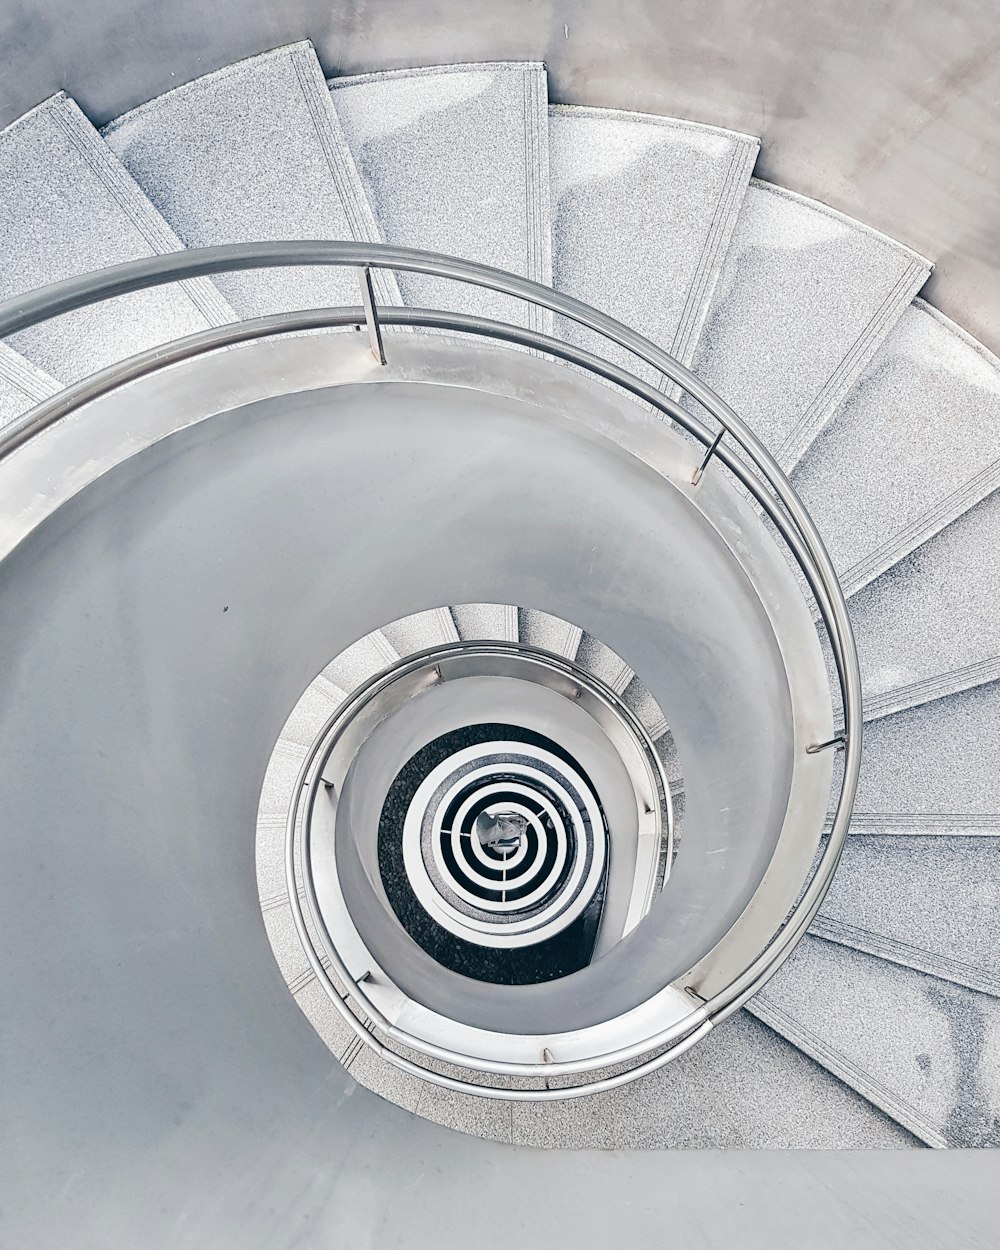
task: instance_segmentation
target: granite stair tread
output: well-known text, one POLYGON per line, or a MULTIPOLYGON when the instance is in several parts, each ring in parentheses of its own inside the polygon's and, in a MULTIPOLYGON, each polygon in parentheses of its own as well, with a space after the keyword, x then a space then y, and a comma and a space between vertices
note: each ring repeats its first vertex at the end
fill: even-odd
MULTIPOLYGON (((550 284, 551 276, 547 95, 545 68, 541 64, 500 62, 387 71, 329 80, 332 96, 386 242, 461 256, 550 284)), ((454 309, 547 330, 552 324, 549 314, 510 298, 425 275, 404 274, 398 279, 406 304, 454 309)))
POLYGON ((742 1010, 715 1028, 701 1043, 657 1072, 621 1089, 569 1102, 550 1104, 513 1103, 513 1140, 516 1144, 562 1148, 645 1149, 862 1148, 895 1149, 919 1146, 914 1137, 758 1020, 742 1010))
MULTIPOLYGON (((116 119, 103 133, 107 142, 187 246, 199 247, 242 242, 298 239, 380 241, 377 226, 311 43, 301 42, 264 53, 189 82, 116 119)), ((215 281, 242 317, 315 307, 357 305, 360 301, 357 273, 346 268, 294 268, 228 274, 215 281)), ((390 273, 377 273, 377 295, 398 303, 398 290, 390 273)))
MULTIPOLYGON (((50 283, 119 263, 179 250, 183 245, 67 94, 58 92, 0 132, 0 178, 5 190, 0 202, 0 234, 5 262, 0 272, 0 299, 7 299, 50 283)), ((13 335, 10 345, 40 369, 66 384, 156 344, 233 320, 232 311, 209 281, 199 279, 134 293, 93 307, 79 310, 13 335)))
POLYGON ((756 179, 749 186, 692 366, 696 374, 726 400, 787 469, 796 464, 851 390, 899 316, 906 310, 930 272, 929 263, 897 242, 814 201, 756 179))
POLYGON ((451 613, 460 638, 464 640, 487 640, 513 642, 518 642, 518 612, 516 607, 502 604, 474 603, 451 606, 451 613))
POLYGON ((824 537, 847 594, 853 595, 1000 486, 1000 361, 924 301, 917 301, 902 316, 864 376, 796 472, 792 482, 824 537))
MULTIPOLYGON (((685 364, 691 362, 759 149, 759 140, 747 135, 680 120, 614 110, 560 105, 549 107, 549 141, 553 227, 553 286, 611 315, 653 340, 685 364)), ((558 319, 559 336, 633 369, 638 362, 628 352, 610 352, 606 341, 566 319, 558 319)), ((640 367, 640 375, 657 383, 663 380, 653 369, 640 367)))
POLYGON ((395 650, 402 656, 457 641, 459 636, 451 610, 447 606, 416 613, 384 627, 381 632, 395 650))
POLYGON ((571 660, 575 659, 582 636, 582 630, 578 627, 538 609, 518 608, 518 628, 519 640, 524 643, 553 653, 571 660))
POLYGON ((750 1001, 747 1009, 926 1143, 938 1147, 983 1147, 1000 1145, 1000 1000, 852 948, 807 935, 768 985, 750 1001))
POLYGON ((858 644, 867 709, 886 712, 1000 678, 1000 638, 996 625, 996 606, 1000 599, 1000 491, 995 491, 853 596, 849 606, 858 644))
POLYGON ((816 935, 995 996, 1000 996, 1000 837, 883 837, 876 834, 862 834, 849 838, 830 889, 811 931, 816 935))
POLYGON ((901 814, 934 829, 957 830, 970 823, 995 830, 1000 826, 1000 772, 996 765, 995 743, 1000 742, 1000 682, 994 682, 911 708, 866 724, 854 825, 872 815, 895 819, 901 814))

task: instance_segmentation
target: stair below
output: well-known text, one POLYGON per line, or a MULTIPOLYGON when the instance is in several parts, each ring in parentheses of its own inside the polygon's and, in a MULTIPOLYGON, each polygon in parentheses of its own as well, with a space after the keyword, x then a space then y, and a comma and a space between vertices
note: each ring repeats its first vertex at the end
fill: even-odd
MULTIPOLYGON (((182 245, 72 100, 58 93, 0 133, 0 179, 5 191, 0 203, 0 236, 4 241, 4 264, 0 274, 0 298, 5 299, 59 280, 123 262, 178 250, 182 245)), ((43 370, 66 384, 142 350, 233 319, 232 312, 210 282, 200 279, 140 292, 56 318, 15 335, 11 345, 43 370)))
POLYGON ((818 203, 755 179, 748 190, 693 365, 696 374, 726 400, 787 469, 796 464, 863 372, 897 318, 904 312, 929 274, 929 264, 898 243, 818 203))
POLYGON ((1000 1000, 817 937, 806 936, 785 965, 747 1007, 754 1014, 930 1146, 981 1147, 1000 1145, 1000 1000))
MULTIPOLYGON (((176 88, 114 121, 104 132, 105 140, 188 247, 271 240, 380 240, 376 225, 311 43, 298 43, 253 57, 176 88)), ((291 268, 228 274, 215 281, 241 317, 252 317, 305 308, 359 304, 358 274, 337 268, 291 268)), ((390 274, 378 275, 377 293, 398 303, 398 291, 390 274)))
POLYGON ((811 933, 994 996, 1000 996, 1000 837, 956 837, 884 836, 863 834, 849 838, 832 884, 811 933))
MULTIPOLYGON (((391 71, 330 80, 333 100, 386 242, 469 258, 546 283, 551 282, 547 101, 545 68, 534 63, 488 63, 391 71)), ((548 314, 510 298, 423 275, 400 274, 400 286, 407 304, 452 309, 546 329, 552 324, 548 314)))
MULTIPOLYGON (((557 289, 596 307, 650 338, 684 363, 691 361, 760 146, 755 138, 712 127, 634 113, 569 106, 553 106, 548 110, 553 224, 553 284, 557 289)), ((658 385, 662 376, 624 351, 611 351, 606 341, 568 320, 559 319, 559 335, 573 343, 612 359, 658 385)))

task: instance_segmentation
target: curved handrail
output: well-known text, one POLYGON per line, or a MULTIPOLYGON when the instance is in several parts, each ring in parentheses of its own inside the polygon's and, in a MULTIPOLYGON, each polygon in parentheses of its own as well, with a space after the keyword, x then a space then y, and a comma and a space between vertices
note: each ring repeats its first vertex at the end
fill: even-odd
MULTIPOLYGON (((128 293, 186 279, 236 271, 307 265, 350 267, 362 270, 364 290, 370 268, 412 272, 468 283, 520 299, 570 319, 637 356, 694 398, 721 428, 716 432, 661 392, 606 360, 537 332, 464 314, 393 307, 378 310, 377 319, 384 324, 456 330, 530 347, 578 365, 625 388, 670 417, 708 449, 695 482, 713 457, 721 461, 759 502, 791 550, 817 602, 831 643, 843 708, 844 770, 829 838, 811 880, 783 927, 738 978, 691 1014, 698 1034, 735 1010, 771 976, 813 920, 825 896, 844 845, 860 772, 862 710, 859 662, 844 595, 826 549, 806 509, 773 457, 732 409, 689 370, 648 339, 604 313, 534 281, 474 262, 422 250, 356 242, 303 241, 237 244, 186 251, 134 261, 59 282, 0 304, 0 339, 60 315, 128 293), (747 466, 756 468, 768 491, 747 466)), ((0 433, 0 461, 41 430, 97 396, 176 361, 269 335, 330 326, 372 324, 372 308, 354 308, 279 315, 202 332, 112 366, 44 402, 0 433)), ((664 1064, 691 1044, 689 1033, 666 1052, 617 1077, 561 1090, 504 1091, 450 1078, 420 1067, 382 1046, 343 1003, 342 1014, 357 1034, 387 1060, 440 1084, 493 1097, 546 1098, 596 1092, 664 1064)), ((357 993, 366 1010, 371 1005, 362 991, 357 993)))

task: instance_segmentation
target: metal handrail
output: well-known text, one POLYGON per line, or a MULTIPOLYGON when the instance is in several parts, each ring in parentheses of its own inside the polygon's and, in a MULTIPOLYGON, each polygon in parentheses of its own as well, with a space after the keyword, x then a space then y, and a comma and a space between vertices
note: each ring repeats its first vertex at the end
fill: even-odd
MULTIPOLYGON (((302 241, 240 244, 186 251, 129 262, 54 284, 0 304, 0 338, 77 309, 138 290, 219 273, 304 265, 358 268, 362 279, 363 307, 277 315, 205 331, 110 366, 39 405, 0 434, 0 461, 36 434, 94 398, 173 363, 238 343, 273 335, 334 326, 367 325, 376 359, 383 353, 380 325, 416 326, 474 334, 535 349, 581 367, 619 385, 668 416, 707 449, 692 482, 696 485, 714 457, 720 461, 760 504, 792 552, 816 601, 831 643, 843 708, 844 765, 841 786, 829 836, 810 882, 781 929, 739 977, 691 1013, 692 1029, 664 1052, 625 1073, 580 1086, 551 1090, 504 1090, 447 1077, 412 1062, 383 1046, 336 994, 344 1018, 359 1038, 394 1065, 441 1085, 490 1097, 544 1100, 598 1092, 651 1071, 680 1054, 715 1023, 732 1013, 770 977, 812 922, 826 894, 846 838, 860 771, 862 711, 858 658, 844 595, 826 549, 806 510, 775 460, 730 406, 664 350, 610 316, 539 283, 485 265, 432 252, 369 243, 302 241), (720 427, 715 430, 660 391, 600 357, 540 333, 501 322, 437 310, 376 307, 370 276, 371 268, 418 273, 471 284, 514 297, 570 319, 637 356, 696 400, 720 427)), ((358 986, 356 997, 376 1024, 382 1016, 358 986)), ((459 1065, 467 1058, 457 1053, 448 1056, 459 1065)), ((491 1070, 508 1071, 498 1061, 491 1070)), ((552 1074, 560 1065, 545 1065, 552 1074)))

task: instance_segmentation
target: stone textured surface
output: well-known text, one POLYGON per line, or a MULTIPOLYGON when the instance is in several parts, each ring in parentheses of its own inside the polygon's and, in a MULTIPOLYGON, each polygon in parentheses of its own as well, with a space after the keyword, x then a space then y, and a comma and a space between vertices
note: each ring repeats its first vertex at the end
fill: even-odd
POLYGON ((1000 362, 943 316, 919 300, 903 315, 864 376, 794 476, 793 482, 823 535, 848 594, 853 594, 1000 485, 1000 362))
MULTIPOLYGON (((249 241, 292 240, 379 240, 377 227, 311 44, 299 43, 258 55, 186 84, 117 119, 104 132, 105 139, 187 246, 198 247, 249 241)), ((236 310, 245 317, 318 306, 360 304, 357 271, 331 268, 291 268, 226 275, 215 280, 236 310)), ((392 276, 378 275, 380 295, 399 302, 392 276)))
POLYGON ((859 648, 867 708, 900 706, 1000 677, 1000 633, 997 626, 997 605, 1000 601, 1000 493, 995 492, 852 597, 849 606, 859 648))
POLYGON ((575 659, 582 635, 582 629, 548 613, 535 609, 518 608, 518 629, 520 641, 543 650, 549 651, 569 659, 575 659))
POLYGON ((322 677, 339 689, 349 694, 377 673, 397 662, 400 658, 399 654, 379 629, 360 639, 340 653, 323 671, 322 677))
POLYGON ((461 640, 493 640, 518 642, 518 617, 517 608, 511 605, 479 603, 475 604, 453 605, 451 611, 461 640))
MULTIPOLYGON (((0 245, 5 260, 0 273, 0 299, 5 299, 56 281, 121 262, 179 250, 181 244, 74 103, 62 93, 47 100, 0 133, 0 245)), ((146 348, 234 318, 218 292, 204 279, 136 293, 58 318, 14 335, 12 345, 38 367, 64 382, 72 381, 146 348)))
MULTIPOLYGON (((548 284, 551 280, 547 97, 544 67, 529 63, 488 63, 393 71, 331 80, 332 96, 386 242, 442 252, 486 263, 548 284)), ((552 318, 534 309, 527 318, 522 302, 444 280, 417 275, 400 275, 400 286, 407 304, 449 308, 548 329, 552 318)))
POLYGON ((34 405, 56 393, 60 388, 57 382, 3 342, 0 342, 0 430, 34 405))
POLYGON ((655 1073, 621 1089, 576 1100, 551 1104, 514 1103, 513 1132, 515 1143, 556 1148, 654 1149, 673 1148, 897 1148, 915 1145, 914 1138, 744 1011, 738 1013, 687 1053, 655 1073))
POLYGON ((996 759, 996 745, 1000 740, 1000 683, 996 682, 904 711, 866 725, 861 775, 856 805, 856 812, 917 817, 925 824, 944 829, 960 828, 972 818, 1000 828, 1000 773, 996 759))
POLYGON ((335 695, 333 687, 327 682, 311 684, 300 699, 283 727, 281 736, 284 741, 304 747, 310 746, 331 714, 335 711, 340 701, 335 695))
POLYGON ((994 995, 1000 995, 1000 837, 939 837, 862 835, 849 838, 832 884, 811 932, 817 935, 994 995))
POLYGON ((927 262, 899 244, 824 206, 754 179, 747 193, 693 365, 697 374, 729 403, 786 468, 796 463, 865 368, 891 326, 916 294, 930 270, 927 262))
POLYGON ((662 710, 646 687, 642 683, 639 677, 634 677, 623 693, 623 701, 630 708, 654 742, 659 739, 667 732, 668 726, 666 718, 662 710))
POLYGON ((580 666, 601 680, 618 694, 624 694, 635 676, 634 672, 620 656, 593 636, 585 633, 578 649, 576 660, 580 666))
POLYGON ((927 1143, 936 1146, 981 1147, 1000 1145, 1000 1000, 820 938, 806 936, 781 970, 749 1004, 751 1011, 927 1143))
MULTIPOLYGON (((691 361, 760 145, 756 138, 689 122, 603 109, 554 106, 548 111, 553 225, 553 283, 556 288, 614 316, 663 347, 683 363, 691 361)), ((604 340, 566 319, 558 319, 559 336, 635 370, 637 362, 628 352, 612 352, 604 340)), ((643 366, 641 376, 658 382, 661 375, 643 366)))
POLYGON ((402 656, 433 647, 453 642, 458 639, 458 632, 449 607, 445 607, 420 612, 385 626, 381 632, 395 650, 402 656))

